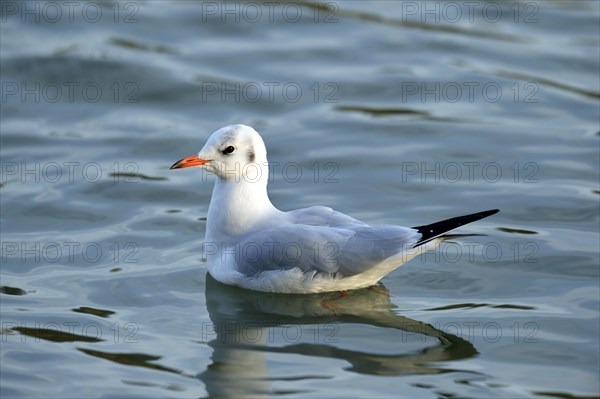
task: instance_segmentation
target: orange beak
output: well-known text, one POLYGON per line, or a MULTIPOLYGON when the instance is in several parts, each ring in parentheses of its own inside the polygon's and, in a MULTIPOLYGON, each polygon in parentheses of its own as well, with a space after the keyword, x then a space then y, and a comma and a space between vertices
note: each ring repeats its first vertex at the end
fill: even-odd
POLYGON ((208 160, 200 159, 197 155, 193 155, 182 159, 173 164, 170 169, 186 168, 188 167, 201 166, 210 161, 208 160))

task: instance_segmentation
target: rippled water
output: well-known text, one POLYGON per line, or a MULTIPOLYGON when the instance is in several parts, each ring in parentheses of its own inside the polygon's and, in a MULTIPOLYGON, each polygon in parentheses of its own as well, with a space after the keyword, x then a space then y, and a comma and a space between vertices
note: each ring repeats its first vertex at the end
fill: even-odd
POLYGON ((600 8, 595 1, 500 2, 331 2, 327 3, 101 2, 6 2, 1 3, 2 292, 1 397, 229 397, 252 396, 327 397, 591 397, 599 395, 599 106, 600 8), (261 294, 224 286, 207 276, 201 249, 212 179, 197 170, 169 171, 171 163, 198 150, 211 132, 229 123, 251 124, 265 136, 273 172, 270 190, 274 204, 285 210, 317 204, 328 205, 372 224, 391 223, 411 226, 488 208, 501 208, 500 214, 460 230, 481 235, 448 242, 385 277, 380 286, 339 298, 338 294, 295 296, 261 294))

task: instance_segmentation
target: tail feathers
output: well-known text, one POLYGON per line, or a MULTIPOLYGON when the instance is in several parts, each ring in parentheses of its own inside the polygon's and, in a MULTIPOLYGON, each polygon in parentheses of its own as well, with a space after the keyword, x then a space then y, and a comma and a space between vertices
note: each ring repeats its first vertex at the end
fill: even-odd
POLYGON ((439 237, 443 234, 449 231, 464 225, 487 217, 499 212, 498 208, 477 213, 456 217, 438 222, 427 225, 417 226, 412 228, 420 232, 422 237, 413 247, 417 247, 439 237))

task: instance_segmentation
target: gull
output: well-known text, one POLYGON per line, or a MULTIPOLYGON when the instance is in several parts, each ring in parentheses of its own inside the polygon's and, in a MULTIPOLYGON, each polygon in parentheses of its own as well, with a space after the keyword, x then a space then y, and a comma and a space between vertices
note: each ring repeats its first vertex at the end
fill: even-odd
POLYGON ((495 209, 449 219, 439 222, 410 228, 392 225, 370 226, 356 219, 325 206, 316 206, 284 212, 278 209, 271 203, 267 191, 269 172, 266 147, 259 133, 250 126, 237 124, 224 127, 214 132, 200 151, 173 164, 170 169, 200 167, 215 174, 216 178, 207 216, 204 249, 208 271, 216 280, 226 284, 259 291, 303 294, 336 291, 345 292, 349 290, 374 286, 385 276, 414 257, 437 246, 446 237, 445 233, 458 227, 497 213, 495 209))

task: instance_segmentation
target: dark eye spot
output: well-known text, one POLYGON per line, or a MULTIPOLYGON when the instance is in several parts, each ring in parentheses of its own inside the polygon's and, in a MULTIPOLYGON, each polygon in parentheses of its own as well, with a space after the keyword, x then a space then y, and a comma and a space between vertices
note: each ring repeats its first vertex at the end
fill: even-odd
POLYGON ((248 157, 249 163, 250 163, 254 162, 255 158, 255 153, 253 151, 249 151, 251 152, 248 152, 248 157))
POLYGON ((226 154, 230 154, 234 152, 235 150, 236 149, 232 146, 230 146, 226 147, 226 148, 222 150, 222 153, 226 155, 226 154))

